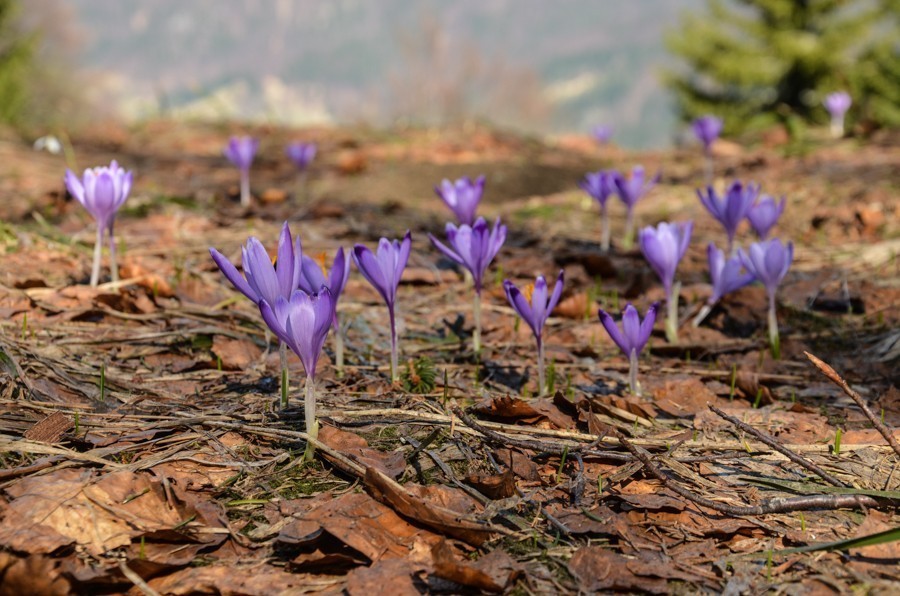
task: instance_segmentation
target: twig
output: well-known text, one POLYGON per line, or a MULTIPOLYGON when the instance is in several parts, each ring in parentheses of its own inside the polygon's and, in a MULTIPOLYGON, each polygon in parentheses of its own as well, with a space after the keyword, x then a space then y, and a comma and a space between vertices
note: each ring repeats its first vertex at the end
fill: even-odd
POLYGON ((667 488, 679 495, 701 506, 734 516, 752 516, 818 509, 835 509, 851 507, 877 507, 878 502, 871 497, 856 495, 817 495, 788 498, 775 498, 768 500, 757 506, 734 506, 710 500, 673 482, 658 468, 654 465, 648 452, 620 436, 620 441, 643 465, 647 472, 658 480, 667 488))
POLYGON ((817 465, 809 461, 785 447, 772 437, 766 434, 736 418, 725 413, 711 404, 707 406, 719 416, 743 431, 755 437, 756 439, 782 454, 790 460, 795 463, 819 476, 828 483, 841 488, 847 488, 846 484, 837 479, 817 465))
POLYGON ((147 596, 160 596, 160 594, 146 583, 141 576, 127 566, 126 561, 119 561, 119 568, 123 575, 135 585, 141 592, 147 596))
POLYGON ((897 455, 900 455, 900 445, 894 436, 892 430, 883 423, 869 408, 862 397, 850 387, 848 383, 828 364, 809 352, 804 352, 808 359, 830 380, 841 388, 846 395, 850 397, 863 412, 877 430, 885 439, 897 455))

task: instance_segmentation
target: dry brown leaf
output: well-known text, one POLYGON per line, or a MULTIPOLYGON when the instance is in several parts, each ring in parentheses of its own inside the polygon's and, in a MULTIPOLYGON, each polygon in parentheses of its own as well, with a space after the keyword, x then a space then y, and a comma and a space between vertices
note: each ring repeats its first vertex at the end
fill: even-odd
POLYGON ((219 335, 213 335, 212 352, 220 359, 223 370, 245 370, 255 363, 258 362, 262 354, 262 350, 254 343, 247 339, 234 339, 219 335))
POLYGON ((591 593, 602 591, 634 591, 661 594, 669 593, 666 580, 639 576, 628 568, 629 559, 602 546, 585 546, 576 551, 568 565, 569 570, 577 578, 581 590, 591 593))
MULTIPOLYGON (((421 496, 415 494, 409 490, 418 488, 420 492, 425 492, 423 487, 415 485, 402 486, 375 468, 369 467, 366 471, 364 480, 377 500, 390 504, 393 508, 406 517, 417 521, 431 528, 464 541, 478 547, 493 536, 494 531, 487 525, 468 517, 469 511, 456 511, 429 502, 421 496)), ((444 502, 451 501, 445 497, 444 502)))
MULTIPOLYGON (((501 566, 512 567, 513 561, 507 554, 497 549, 491 553, 503 553, 494 557, 496 566, 486 566, 493 572, 459 560, 446 540, 442 540, 433 547, 432 552, 435 575, 467 587, 489 592, 501 592, 508 584, 513 574, 504 572, 501 566)), ((491 556, 487 554, 484 558, 491 556)))
POLYGON ((99 556, 111 549, 130 544, 132 539, 150 532, 173 529, 187 519, 185 514, 170 507, 160 487, 151 483, 146 474, 136 474, 125 471, 114 472, 97 477, 91 470, 61 469, 44 476, 25 478, 5 489, 11 500, 7 508, 6 521, 0 528, 0 544, 21 552, 34 553, 49 553, 61 547, 75 543, 84 546, 93 556, 99 556))
POLYGON ((656 406, 661 410, 674 417, 693 417, 696 413, 707 409, 707 404, 716 404, 716 395, 711 391, 698 378, 690 377, 689 378, 666 381, 661 387, 657 387, 653 394, 656 406))
POLYGON ((33 555, 20 557, 10 552, 0 551, 0 596, 19 596, 29 594, 38 594, 48 596, 63 596, 73 593, 73 588, 69 581, 60 575, 57 561, 41 555, 33 555))
POLYGON ((413 575, 421 571, 422 567, 404 559, 392 559, 379 561, 368 567, 361 567, 351 570, 346 576, 346 592, 351 596, 373 596, 381 594, 395 596, 418 596, 423 593, 416 585, 413 579, 413 575))
POLYGON ((335 450, 367 467, 374 466, 395 480, 406 469, 406 461, 403 452, 395 452, 385 453, 369 447, 367 441, 358 435, 330 426, 324 426, 320 429, 318 439, 335 450))

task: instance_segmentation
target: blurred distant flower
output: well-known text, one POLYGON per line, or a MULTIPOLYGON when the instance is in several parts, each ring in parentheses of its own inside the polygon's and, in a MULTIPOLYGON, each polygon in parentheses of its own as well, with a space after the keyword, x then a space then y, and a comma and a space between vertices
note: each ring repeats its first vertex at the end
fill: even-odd
POLYGON ((768 195, 763 195, 750 209, 746 215, 753 229, 761 240, 765 240, 772 228, 777 222, 784 210, 786 203, 785 197, 782 197, 780 202, 776 203, 774 198, 768 195))
POLYGON ((90 284, 95 287, 99 284, 100 265, 104 232, 108 232, 111 275, 112 281, 118 281, 118 272, 116 260, 116 247, 114 235, 114 222, 116 213, 128 197, 132 185, 133 173, 122 169, 114 159, 108 167, 97 167, 85 170, 81 180, 70 170, 66 169, 65 182, 71 195, 82 204, 94 218, 97 224, 97 231, 90 284))
POLYGON ((355 244, 353 251, 353 258, 359 270, 365 278, 382 296, 388 308, 391 331, 391 378, 393 383, 399 379, 398 360, 398 347, 395 317, 396 295, 401 278, 409 258, 411 246, 411 233, 407 231, 402 241, 380 238, 376 254, 362 244, 355 244))
POLYGON ((662 281, 667 299, 667 306, 666 335, 669 342, 673 343, 677 342, 677 327, 678 321, 677 310, 680 287, 680 283, 675 284, 675 274, 679 263, 685 253, 690 242, 693 225, 692 221, 673 223, 661 222, 656 228, 648 226, 642 229, 639 235, 639 242, 643 253, 646 259, 662 281))
POLYGON ((626 249, 630 249, 633 244, 634 228, 634 210, 637 203, 658 181, 660 177, 659 173, 652 179, 645 183, 645 169, 641 166, 634 166, 630 176, 627 180, 620 172, 613 173, 613 182, 619 197, 627 208, 625 237, 623 245, 626 249))
POLYGON ((597 124, 591 130, 591 135, 599 145, 603 145, 607 144, 613 135, 614 129, 611 125, 603 124, 597 124))
POLYGON ((610 229, 607 208, 607 203, 608 199, 616 190, 614 179, 616 172, 612 170, 607 171, 600 171, 586 174, 584 179, 579 183, 579 187, 590 195, 600 205, 601 213, 601 247, 603 251, 608 251, 610 247, 610 229))
POLYGON ((317 153, 317 145, 314 143, 308 143, 296 141, 287 145, 285 149, 286 154, 298 170, 303 171, 310 165, 317 153))
POLYGON ((249 171, 259 146, 259 140, 253 138, 248 136, 232 136, 224 150, 224 155, 239 169, 241 178, 241 204, 246 207, 250 205, 250 196, 249 171))
MULTIPOLYGON (((299 357, 307 375, 305 391, 305 415, 307 435, 315 439, 318 431, 316 419, 315 382, 316 367, 329 329, 333 324, 335 303, 329 288, 323 286, 318 293, 309 294, 299 289, 293 291, 288 301, 280 295, 272 306, 265 300, 260 301, 260 310, 264 320, 273 333, 299 357)), ((312 454, 312 447, 307 447, 307 455, 312 454)))
POLYGON ((564 272, 560 270, 553 292, 548 297, 548 288, 546 280, 543 275, 538 275, 533 285, 524 291, 520 290, 509 280, 504 280, 504 288, 509 302, 518 314, 530 327, 535 337, 538 350, 538 389, 540 395, 544 395, 546 389, 545 385, 544 348, 542 333, 545 322, 556 306, 561 296, 564 282, 564 272))
POLYGON ((852 105, 852 100, 849 94, 844 91, 839 91, 828 94, 822 102, 831 117, 831 124, 830 128, 833 138, 841 138, 844 134, 844 118, 846 113, 852 105))
POLYGON ((769 300, 768 322, 769 326, 769 338, 773 353, 776 358, 780 358, 780 347, 775 300, 778 287, 790 268, 793 260, 793 245, 790 241, 786 246, 778 239, 771 239, 752 244, 747 252, 739 249, 738 254, 743 264, 752 275, 765 286, 769 300))
POLYGON ((622 316, 622 326, 621 330, 611 315, 601 308, 598 313, 601 322, 611 338, 625 355, 629 358, 630 368, 629 381, 630 389, 633 394, 640 395, 640 388, 637 380, 638 364, 638 357, 649 339, 656 319, 658 304, 654 303, 647 311, 643 321, 641 321, 637 309, 630 303, 625 306, 622 316))
POLYGON ((737 290, 754 281, 754 275, 742 271, 743 265, 741 259, 736 255, 726 259, 724 252, 717 248, 711 241, 707 249, 708 257, 709 271, 712 287, 712 294, 697 316, 694 320, 694 327, 698 326, 709 313, 714 305, 725 295, 737 290))
POLYGON ((52 135, 46 135, 48 136, 43 136, 35 140, 33 144, 33 149, 37 151, 45 150, 50 153, 56 155, 62 152, 62 145, 58 138, 52 135))
POLYGON ((734 238, 739 224, 747 215, 760 190, 760 186, 750 183, 744 185, 739 181, 734 181, 729 186, 724 196, 720 197, 712 186, 708 186, 705 193, 701 188, 696 191, 701 202, 713 217, 721 223, 726 232, 728 239, 728 255, 732 254, 734 246, 734 238))
POLYGON ((714 169, 712 149, 713 144, 718 138, 723 127, 723 123, 721 119, 712 115, 704 115, 694 120, 692 124, 692 129, 696 138, 704 145, 705 167, 705 177, 707 185, 713 184, 714 169))
MULTIPOLYGON (((302 251, 300 238, 293 239, 287 222, 284 221, 280 235, 277 250, 277 265, 273 263, 261 242, 255 237, 249 237, 245 246, 241 247, 243 276, 227 258, 214 248, 209 249, 212 258, 228 281, 239 291, 260 307, 260 302, 265 301, 272 305, 276 304, 279 298, 288 300, 300 283, 302 268, 302 251)), ((281 361, 281 391, 282 407, 287 407, 288 395, 288 374, 286 344, 282 342, 279 350, 281 361)))
POLYGON ((324 263, 325 256, 323 253, 321 262, 306 255, 302 256, 301 274, 298 287, 310 295, 318 292, 323 286, 329 289, 335 308, 333 323, 335 342, 335 366, 339 376, 343 374, 344 354, 343 334, 341 330, 337 307, 339 300, 346 285, 350 269, 350 259, 346 258, 343 247, 338 247, 330 270, 326 270, 324 263))
POLYGON ((437 194, 455 214, 459 223, 471 225, 475 222, 475 214, 483 194, 485 183, 485 176, 481 175, 474 182, 468 177, 464 177, 452 182, 446 179, 442 181, 441 185, 434 188, 437 194))
POLYGON ((481 327, 480 306, 483 275, 505 241, 507 232, 506 226, 501 224, 499 217, 495 220, 493 229, 489 230, 487 222, 480 216, 472 227, 464 223, 458 227, 451 223, 446 223, 446 235, 449 246, 445 245, 429 234, 431 240, 434 246, 450 259, 463 266, 471 273, 473 279, 475 294, 473 315, 475 326, 473 341, 476 354, 481 350, 481 327))
POLYGON ((718 138, 721 133, 723 126, 723 121, 718 117, 711 115, 704 115, 694 120, 692 124, 692 129, 695 136, 703 145, 706 153, 711 152, 712 145, 718 138))

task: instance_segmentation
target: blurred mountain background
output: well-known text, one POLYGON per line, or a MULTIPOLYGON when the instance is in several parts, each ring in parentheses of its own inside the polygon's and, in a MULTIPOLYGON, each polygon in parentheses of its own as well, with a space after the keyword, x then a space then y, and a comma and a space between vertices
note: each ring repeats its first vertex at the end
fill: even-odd
MULTIPOLYGON (((677 117, 693 115, 684 106, 712 104, 666 90, 663 75, 682 64, 672 53, 672 36, 681 32, 680 54, 698 69, 710 64, 727 31, 705 16, 707 44, 700 55, 688 56, 693 33, 685 14, 714 14, 721 0, 632 0, 625 2, 518 0, 217 0, 126 2, 119 0, 0 0, 0 40, 3 32, 3 12, 17 11, 18 26, 35 35, 26 38, 26 49, 42 58, 41 97, 55 108, 41 117, 45 123, 71 122, 85 104, 105 115, 119 115, 131 120, 164 117, 270 122, 290 125, 369 124, 449 125, 478 119, 533 134, 586 133, 596 124, 612 124, 615 143, 632 148, 669 146, 684 130, 677 117)), ((727 85, 747 79, 742 73, 760 71, 773 61, 751 47, 739 63, 722 59, 715 76, 728 71, 727 85)), ((736 19, 747 15, 746 5, 764 5, 782 13, 797 5, 792 0, 740 1, 736 19)), ((891 3, 897 0, 825 1, 830 4, 891 3)), ((774 74, 755 85, 778 85, 774 74)), ((781 38, 796 39, 796 32, 785 31, 781 38)), ((0 41, 0 67, 7 45, 0 41)), ((893 65, 893 49, 887 48, 888 65, 893 65)), ((709 87, 702 79, 699 88, 703 95, 709 87)), ((782 19, 797 21, 791 12, 782 19)), ((818 53, 829 55, 824 44, 818 53)))
POLYGON ((633 148, 669 144, 676 126, 671 100, 659 81, 659 68, 666 60, 662 31, 676 22, 681 10, 702 6, 702 0, 606 2, 571 0, 549 3, 542 0, 378 0, 212 0, 133 2, 114 0, 71 0, 65 3, 28 0, 21 7, 32 21, 47 20, 38 13, 55 13, 54 35, 69 38, 64 57, 92 74, 79 77, 83 89, 109 109, 131 119, 167 115, 278 121, 294 125, 364 122, 383 126, 397 121, 418 124, 448 124, 463 118, 483 119, 530 133, 588 132, 595 123, 613 123, 616 142, 633 148))

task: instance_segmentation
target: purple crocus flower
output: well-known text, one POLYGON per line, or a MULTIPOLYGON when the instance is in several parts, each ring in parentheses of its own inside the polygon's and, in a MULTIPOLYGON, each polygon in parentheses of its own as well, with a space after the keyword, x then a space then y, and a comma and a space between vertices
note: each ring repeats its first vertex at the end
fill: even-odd
POLYGON ((265 300, 260 301, 260 310, 264 320, 273 333, 293 351, 300 359, 307 375, 305 397, 306 433, 314 439, 317 435, 315 392, 314 386, 317 362, 322 350, 329 328, 333 325, 335 302, 331 292, 323 285, 318 293, 309 294, 299 289, 293 291, 288 300, 279 295, 273 306, 265 300))
POLYGON ((359 270, 369 283, 381 294, 388 308, 391 330, 391 374, 392 382, 396 382, 399 377, 398 362, 398 350, 395 317, 396 293, 403 272, 409 259, 411 244, 411 233, 407 231, 402 241, 390 241, 385 238, 381 238, 375 254, 364 245, 356 244, 353 250, 353 258, 359 270))
POLYGON ((697 316, 694 320, 694 326, 697 327, 709 313, 714 305, 725 295, 737 290, 754 281, 755 277, 750 273, 742 272, 743 265, 739 257, 735 255, 726 259, 724 252, 717 248, 711 241, 707 249, 710 278, 712 286, 712 294, 697 316))
POLYGON ((461 224, 473 225, 475 218, 475 213, 483 194, 485 182, 485 176, 481 175, 474 182, 468 177, 463 177, 453 182, 444 179, 439 187, 435 187, 435 192, 447 205, 454 213, 461 224))
POLYGON ((634 225, 634 210, 637 203, 659 180, 659 174, 645 184, 645 171, 643 166, 634 166, 631 175, 627 180, 620 172, 613 172, 613 182, 618 195, 627 208, 625 239, 624 245, 627 250, 633 245, 634 225))
POLYGON ((242 261, 243 277, 227 258, 214 248, 210 248, 210 254, 222 272, 235 288, 256 304, 263 300, 272 305, 276 303, 278 297, 290 298, 293 291, 299 287, 302 270, 302 250, 299 236, 293 240, 288 223, 284 222, 279 239, 277 251, 277 267, 272 261, 262 243, 255 237, 249 237, 246 244, 242 248, 242 261))
POLYGON ((738 255, 745 268, 759 281, 765 286, 769 300, 768 320, 770 345, 776 358, 780 357, 780 348, 775 299, 778 287, 790 268, 793 260, 793 245, 790 241, 785 246, 780 240, 776 238, 752 244, 747 252, 739 250, 738 255))
POLYGON ((678 264, 684 255, 689 244, 692 232, 693 221, 672 224, 665 222, 660 223, 656 228, 648 226, 642 229, 639 235, 639 242, 643 253, 646 259, 662 281, 667 299, 667 312, 666 331, 667 339, 672 343, 677 342, 677 309, 680 284, 675 284, 674 279, 678 264))
MULTIPOLYGON (((284 222, 279 238, 277 253, 277 266, 273 264, 265 248, 257 238, 251 236, 242 248, 242 261, 243 277, 227 258, 214 248, 210 248, 210 254, 221 271, 234 287, 261 308, 260 304, 264 301, 271 305, 276 304, 279 297, 288 300, 300 283, 302 268, 302 250, 299 235, 294 241, 289 228, 288 222, 284 222)), ((287 407, 288 399, 288 373, 286 344, 282 341, 279 347, 281 366, 281 398, 283 407, 287 407)))
POLYGON ((498 217, 491 231, 483 217, 479 217, 473 226, 463 224, 458 227, 451 223, 446 224, 446 235, 449 246, 443 244, 429 233, 429 237, 434 246, 450 259, 463 266, 471 273, 474 285, 475 293, 473 316, 475 325, 473 337, 474 349, 477 355, 481 349, 480 337, 481 333, 480 300, 484 273, 506 240, 507 227, 501 224, 498 217))
POLYGON ((630 367, 629 380, 630 389, 633 394, 640 395, 640 388, 637 381, 638 363, 638 357, 649 339, 656 319, 658 304, 654 303, 647 311, 642 322, 637 309, 630 303, 625 306, 622 316, 622 326, 621 330, 611 315, 600 308, 598 314, 601 322, 611 338, 625 355, 629 358, 630 367))
POLYGON ((314 143, 308 143, 296 141, 287 145, 285 149, 286 155, 294 164, 298 170, 302 171, 306 170, 309 165, 313 160, 317 152, 317 145, 314 143))
POLYGON ((350 259, 346 258, 343 248, 339 247, 336 253, 330 270, 326 271, 324 263, 325 256, 323 253, 321 262, 306 255, 302 255, 301 275, 298 287, 311 296, 324 286, 328 288, 335 305, 333 323, 335 342, 335 366, 340 377, 343 373, 344 355, 344 347, 337 307, 341 295, 346 285, 350 268, 350 259))
POLYGON ((723 126, 723 120, 713 115, 704 115, 692 121, 692 129, 695 136, 703 145, 705 152, 709 153, 713 144, 718 138, 721 133, 723 126))
POLYGON ((601 247, 604 252, 609 250, 610 246, 610 231, 608 214, 607 209, 607 202, 610 196, 615 192, 616 188, 614 180, 616 172, 611 170, 606 171, 600 171, 586 174, 584 179, 579 183, 579 187, 590 195, 600 205, 601 213, 601 247))
POLYGON ((852 100, 849 94, 844 91, 839 91, 828 94, 823 101, 824 106, 831 116, 831 123, 830 127, 831 133, 834 138, 839 138, 843 136, 844 132, 844 118, 846 113, 852 105, 852 100))
POLYGON ((100 265, 104 232, 108 232, 111 276, 113 282, 118 281, 118 272, 116 260, 116 248, 114 236, 114 222, 116 213, 128 197, 132 185, 133 173, 122 169, 114 159, 108 167, 97 167, 85 170, 81 181, 71 170, 66 169, 65 182, 70 193, 94 218, 97 224, 97 229, 90 285, 95 288, 99 283, 100 265))
POLYGON ((542 338, 542 333, 545 322, 559 301, 562 292, 564 281, 564 273, 561 269, 552 293, 548 295, 547 283, 543 275, 538 275, 529 292, 523 292, 509 280, 504 280, 504 288, 509 302, 518 314, 530 327, 535 337, 538 350, 539 395, 543 395, 546 389, 545 384, 544 361, 544 346, 542 338))
POLYGON ((750 209, 746 215, 753 229, 761 240, 765 240, 772 228, 777 222, 784 210, 786 203, 785 197, 782 197, 780 202, 776 203, 774 198, 768 195, 763 195, 750 209))
POLYGON ((745 185, 736 180, 730 184, 724 196, 720 197, 712 186, 707 186, 705 194, 702 189, 697 189, 697 194, 702 204, 716 220, 720 222, 725 230, 728 238, 728 253, 733 254, 734 238, 739 224, 747 215, 753 203, 759 194, 760 186, 752 183, 745 185))
POLYGON ((598 124, 591 128, 591 135, 598 144, 603 145, 607 144, 610 140, 615 129, 611 125, 603 124, 598 124))
POLYGON ((241 204, 246 207, 250 204, 250 196, 249 171, 259 146, 259 140, 246 136, 237 137, 233 135, 230 139, 223 152, 226 157, 239 169, 241 180, 241 204))

